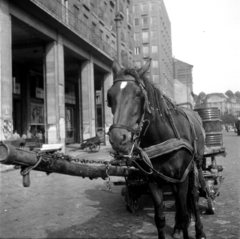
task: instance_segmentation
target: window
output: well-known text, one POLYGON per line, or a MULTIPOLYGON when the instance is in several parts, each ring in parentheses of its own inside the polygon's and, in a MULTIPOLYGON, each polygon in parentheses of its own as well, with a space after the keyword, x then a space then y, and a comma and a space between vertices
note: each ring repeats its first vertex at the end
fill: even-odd
POLYGON ((135 18, 135 26, 139 26, 139 18, 135 18))
POLYGON ((107 34, 106 36, 106 40, 109 45, 110 42, 110 38, 107 34))
POLYGON ((152 67, 154 68, 158 68, 158 60, 153 60, 152 63, 152 67))
POLYGON ((151 11, 156 11, 157 9, 157 4, 155 3, 151 3, 151 11))
POLYGON ((149 47, 147 46, 143 46, 143 57, 148 57, 149 55, 149 47))
POLYGON ((140 47, 135 47, 134 49, 134 53, 135 55, 139 55, 140 53, 140 47))
POLYGON ((142 37, 143 43, 148 43, 149 42, 149 38, 148 40, 149 36, 148 32, 142 32, 142 37))
POLYGON ((158 46, 152 46, 152 53, 157 53, 158 51, 158 46))
POLYGON ((147 28, 148 26, 148 16, 143 16, 142 21, 142 26, 143 28, 147 28))
POLYGON ((140 40, 140 33, 134 33, 134 39, 135 41, 140 40))
POLYGON ((142 11, 143 13, 147 13, 148 9, 148 4, 143 4, 142 7, 142 11))
POLYGON ((157 31, 152 31, 151 33, 151 37, 152 39, 156 39, 157 37, 157 31))
POLYGON ((93 21, 92 23, 92 30, 95 34, 96 32, 96 25, 93 21))
POLYGON ((140 11, 140 6, 138 5, 134 5, 133 8, 133 12, 135 13, 139 13, 140 11))
POLYGON ((63 10, 65 18, 66 23, 68 23, 69 19, 68 18, 68 0, 62 0, 63 10))
POLYGON ((153 83, 156 83, 154 84, 158 83, 158 80, 159 76, 157 75, 153 75, 153 83))
POLYGON ((151 17, 151 24, 152 26, 156 26, 157 24, 157 18, 158 17, 155 16, 151 17))
POLYGON ((84 13, 84 21, 85 25, 88 25, 88 15, 87 17, 84 13))
POLYGON ((102 30, 100 30, 100 35, 103 40, 104 35, 102 30))

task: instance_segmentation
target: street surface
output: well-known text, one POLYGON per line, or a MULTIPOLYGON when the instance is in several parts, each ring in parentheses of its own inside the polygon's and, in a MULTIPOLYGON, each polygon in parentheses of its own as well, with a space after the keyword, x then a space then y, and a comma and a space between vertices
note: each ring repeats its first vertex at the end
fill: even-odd
MULTIPOLYGON (((42 172, 33 171, 30 173, 31 181, 31 186, 27 188, 22 187, 22 178, 18 169, 1 173, 0 194, 0 238, 135 238, 157 239, 157 233, 154 223, 153 217, 154 213, 151 201, 149 196, 143 196, 140 200, 140 207, 134 216, 125 209, 125 204, 124 199, 121 195, 121 190, 122 186, 112 186, 112 191, 108 191, 106 182, 101 179, 92 180, 76 177, 57 174, 51 174, 48 176, 42 172)), ((224 132, 224 143, 226 147, 227 155, 225 158, 221 156, 217 158, 217 164, 224 166, 223 173, 225 180, 220 191, 220 195, 216 200, 216 211, 214 215, 201 214, 201 218, 204 225, 204 229, 208 239, 240 239, 240 212, 239 208, 240 184, 240 137, 233 132, 224 132)), ((167 238, 171 238, 174 222, 174 202, 170 199, 165 200, 166 222, 166 226, 165 230, 167 238)), ((191 238, 195 238, 194 226, 194 222, 192 222, 189 229, 191 238)), ((200 204, 203 212, 206 205, 206 200, 201 197, 200 204)), ((120 179, 116 177, 111 177, 111 183, 120 179)))

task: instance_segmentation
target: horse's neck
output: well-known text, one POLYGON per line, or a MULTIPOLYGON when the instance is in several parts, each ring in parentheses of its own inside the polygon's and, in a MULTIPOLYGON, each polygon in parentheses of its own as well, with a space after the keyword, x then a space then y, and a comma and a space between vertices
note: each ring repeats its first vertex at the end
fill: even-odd
POLYGON ((141 141, 141 146, 144 147, 148 147, 156 144, 161 143, 169 139, 174 138, 175 138, 175 135, 170 124, 168 119, 164 119, 166 120, 158 120, 156 121, 150 120, 150 123, 148 128, 146 132, 141 141))

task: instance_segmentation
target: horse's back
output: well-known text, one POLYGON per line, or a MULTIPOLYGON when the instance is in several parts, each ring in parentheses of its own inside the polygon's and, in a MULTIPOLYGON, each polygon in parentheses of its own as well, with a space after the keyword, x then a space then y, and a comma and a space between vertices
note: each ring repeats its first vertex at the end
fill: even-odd
POLYGON ((203 127, 201 118, 198 113, 190 109, 186 108, 181 108, 181 110, 185 113, 190 124, 192 123, 194 128, 192 130, 193 137, 196 137, 197 141, 197 153, 202 156, 203 156, 204 152, 204 146, 205 136, 205 132, 203 127))

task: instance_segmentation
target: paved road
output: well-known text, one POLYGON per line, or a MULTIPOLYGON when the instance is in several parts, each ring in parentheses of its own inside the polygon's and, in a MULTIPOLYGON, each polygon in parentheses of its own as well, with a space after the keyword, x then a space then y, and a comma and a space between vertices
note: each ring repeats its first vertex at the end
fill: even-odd
MULTIPOLYGON (((47 177, 45 173, 35 171, 31 173, 31 187, 27 188, 22 187, 22 180, 18 170, 1 173, 0 210, 0 238, 136 238, 157 238, 157 233, 153 221, 153 211, 152 204, 148 196, 143 196, 140 200, 140 208, 134 217, 125 208, 125 204, 121 193, 121 187, 116 187, 112 186, 112 192, 107 191, 106 182, 100 179, 92 180, 56 174, 51 174, 47 177)), ((238 137, 232 132, 224 133, 224 140, 228 153, 226 158, 218 157, 216 161, 224 167, 223 173, 225 180, 221 189, 221 193, 216 202, 216 215, 208 215, 204 214, 201 216, 208 239, 221 239, 225 238, 240 239, 240 220, 239 201, 240 183, 239 179, 240 169, 240 137, 238 137)), ((174 219, 173 201, 169 199, 165 201, 166 209, 166 220, 167 224, 166 229, 167 238, 171 238, 171 235, 174 219)), ((190 224, 190 234, 194 239, 194 230, 193 223, 190 224)), ((203 209, 206 205, 206 201, 202 197, 200 202, 203 209)), ((111 181, 116 181, 120 178, 111 177, 111 181)))

